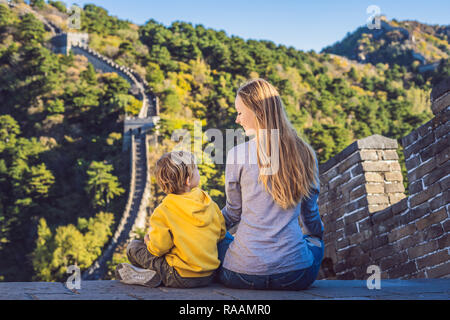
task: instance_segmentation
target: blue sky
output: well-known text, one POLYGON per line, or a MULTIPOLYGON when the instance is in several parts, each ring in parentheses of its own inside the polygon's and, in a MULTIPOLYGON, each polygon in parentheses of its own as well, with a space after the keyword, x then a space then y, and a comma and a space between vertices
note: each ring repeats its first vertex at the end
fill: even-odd
POLYGON ((223 30, 229 35, 236 35, 245 39, 270 40, 277 44, 282 44, 306 51, 313 50, 318 52, 324 47, 342 39, 346 34, 367 23, 370 14, 366 13, 367 6, 377 5, 388 19, 407 20, 416 20, 423 23, 446 25, 450 24, 450 0, 407 1, 403 0, 343 0, 339 1, 317 0, 220 0, 115 0, 63 1, 68 5, 75 3, 81 6, 87 3, 93 3, 106 9, 110 14, 123 19, 127 19, 137 24, 145 24, 149 19, 153 19, 168 26, 174 21, 179 20, 203 25, 208 28, 223 30))

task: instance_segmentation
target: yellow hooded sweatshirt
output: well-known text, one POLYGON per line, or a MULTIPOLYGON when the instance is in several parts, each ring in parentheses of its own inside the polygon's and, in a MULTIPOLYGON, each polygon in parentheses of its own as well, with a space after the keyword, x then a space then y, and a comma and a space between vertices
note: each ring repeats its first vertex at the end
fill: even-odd
POLYGON ((164 256, 170 266, 174 267, 181 277, 203 277, 211 275, 219 266, 217 243, 225 237, 226 230, 224 218, 218 206, 206 192, 197 187, 188 192, 180 195, 170 194, 165 197, 162 202, 154 211, 150 218, 149 240, 147 247, 150 253, 156 256, 164 256))

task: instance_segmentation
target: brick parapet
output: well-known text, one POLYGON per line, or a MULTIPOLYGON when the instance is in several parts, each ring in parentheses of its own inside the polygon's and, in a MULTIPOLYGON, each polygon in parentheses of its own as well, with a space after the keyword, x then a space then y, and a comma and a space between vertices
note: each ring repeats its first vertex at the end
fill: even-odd
MULTIPOLYGON (((321 193, 319 197, 319 208, 325 227, 325 255, 319 277, 323 279, 363 279, 368 277, 366 270, 369 265, 378 265, 382 272, 382 278, 434 278, 450 276, 450 241, 449 237, 450 225, 449 202, 449 122, 450 102, 444 109, 440 105, 432 110, 439 110, 433 119, 410 133, 398 141, 403 145, 409 184, 409 196, 405 197, 403 183, 403 179, 397 153, 397 141, 379 135, 375 135, 355 142, 326 163, 320 166, 321 193)), ((439 95, 432 93, 433 105, 442 101, 439 95)), ((439 91, 443 95, 448 94, 448 90, 440 86, 439 91)))

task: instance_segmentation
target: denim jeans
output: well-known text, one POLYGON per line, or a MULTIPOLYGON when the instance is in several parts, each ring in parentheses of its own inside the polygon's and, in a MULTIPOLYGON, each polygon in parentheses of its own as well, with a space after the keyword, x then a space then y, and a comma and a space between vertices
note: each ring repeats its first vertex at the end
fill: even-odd
MULTIPOLYGON (((316 280, 324 254, 324 245, 323 241, 317 238, 306 235, 304 238, 313 255, 314 259, 312 266, 304 269, 277 274, 267 275, 250 275, 234 272, 221 266, 219 270, 219 281, 223 284, 228 287, 240 289, 255 289, 278 290, 302 290, 306 289, 316 280)), ((218 244, 219 258, 222 263, 227 250, 234 238, 227 232, 226 237, 218 244)))

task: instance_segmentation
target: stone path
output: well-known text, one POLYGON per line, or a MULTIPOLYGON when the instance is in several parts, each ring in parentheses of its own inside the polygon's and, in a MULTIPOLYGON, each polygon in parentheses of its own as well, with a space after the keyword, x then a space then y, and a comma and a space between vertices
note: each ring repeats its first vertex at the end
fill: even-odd
POLYGON ((208 287, 191 289, 178 289, 161 287, 157 288, 147 288, 139 286, 124 285, 117 281, 82 281, 80 290, 69 290, 61 283, 30 282, 26 283, 0 283, 0 300, 344 300, 450 300, 450 279, 418 279, 414 280, 381 280, 381 289, 368 290, 365 280, 317 280, 309 290, 299 292, 279 291, 240 290, 226 288, 218 284, 214 284, 208 287))

